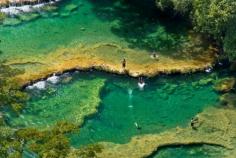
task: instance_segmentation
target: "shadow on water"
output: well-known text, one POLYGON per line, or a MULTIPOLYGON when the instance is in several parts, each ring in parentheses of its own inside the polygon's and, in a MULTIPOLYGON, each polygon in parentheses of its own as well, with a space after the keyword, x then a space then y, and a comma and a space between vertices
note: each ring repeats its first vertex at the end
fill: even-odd
POLYGON ((149 51, 164 51, 175 50, 179 48, 181 43, 185 41, 186 39, 188 27, 186 22, 179 18, 168 18, 159 11, 156 8, 154 0, 130 0, 126 1, 122 0, 89 0, 93 7, 93 12, 102 20, 111 22, 111 31, 118 36, 122 37, 126 41, 129 43, 129 48, 140 48, 145 49, 149 51))

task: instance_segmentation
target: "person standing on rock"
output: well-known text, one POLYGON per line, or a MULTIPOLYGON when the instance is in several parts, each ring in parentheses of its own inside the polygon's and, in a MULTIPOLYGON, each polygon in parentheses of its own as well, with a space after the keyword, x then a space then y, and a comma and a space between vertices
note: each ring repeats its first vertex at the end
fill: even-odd
POLYGON ((126 59, 124 57, 122 63, 122 68, 125 69, 126 67, 126 59))

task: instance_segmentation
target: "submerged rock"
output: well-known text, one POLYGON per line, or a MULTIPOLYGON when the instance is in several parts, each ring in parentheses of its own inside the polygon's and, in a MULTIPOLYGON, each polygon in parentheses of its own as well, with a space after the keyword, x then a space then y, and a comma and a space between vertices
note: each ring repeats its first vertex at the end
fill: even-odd
POLYGON ((77 10, 78 6, 74 4, 69 4, 65 6, 65 10, 71 12, 77 10))
POLYGON ((201 86, 204 86, 210 84, 214 82, 214 79, 210 78, 205 78, 207 79, 202 79, 197 83, 201 86))
POLYGON ((6 17, 6 15, 5 14, 0 12, 0 22, 3 21, 6 17))
POLYGON ((221 92, 223 93, 228 92, 234 89, 235 83, 235 81, 236 83, 235 78, 225 78, 223 79, 222 79, 215 83, 214 88, 217 92, 221 92))
POLYGON ((41 15, 34 13, 30 14, 23 14, 19 15, 19 19, 21 19, 23 21, 30 21, 39 17, 41 15))
POLYGON ((220 100, 221 104, 229 107, 236 107, 236 94, 232 93, 227 93, 223 95, 220 97, 220 100))
POLYGON ((5 18, 3 22, 3 25, 10 26, 19 25, 21 22, 22 21, 16 18, 5 18))

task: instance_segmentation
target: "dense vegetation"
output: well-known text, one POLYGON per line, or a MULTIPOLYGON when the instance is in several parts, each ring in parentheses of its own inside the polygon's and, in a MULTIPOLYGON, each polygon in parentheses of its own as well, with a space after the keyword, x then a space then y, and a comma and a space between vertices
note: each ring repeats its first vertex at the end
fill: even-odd
POLYGON ((156 0, 156 5, 157 3, 158 8, 164 11, 168 11, 169 13, 181 15, 188 17, 191 21, 194 28, 197 32, 200 32, 208 35, 215 40, 219 46, 221 46, 224 51, 227 55, 231 61, 236 59, 236 45, 235 47, 236 39, 236 31, 235 27, 236 21, 236 0, 156 0))
POLYGON ((2 64, 0 64, 0 108, 6 107, 6 106, 10 107, 16 112, 20 112, 24 104, 28 97, 26 93, 21 91, 20 88, 21 88, 19 84, 14 78, 14 76, 20 73, 21 73, 21 71, 14 69, 13 69, 6 65, 2 64))

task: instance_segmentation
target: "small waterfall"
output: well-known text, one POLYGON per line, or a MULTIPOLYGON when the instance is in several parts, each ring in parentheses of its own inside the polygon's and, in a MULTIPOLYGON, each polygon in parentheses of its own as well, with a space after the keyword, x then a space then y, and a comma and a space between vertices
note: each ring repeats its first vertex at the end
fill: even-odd
POLYGON ((6 14, 13 15, 19 14, 21 12, 31 12, 36 8, 42 7, 47 4, 49 4, 47 5, 55 3, 61 0, 49 0, 51 1, 45 0, 36 0, 38 1, 26 0, 27 1, 19 0, 20 1, 13 0, 15 1, 10 1, 6 4, 4 4, 0 5, 0 12, 2 12, 6 14))

